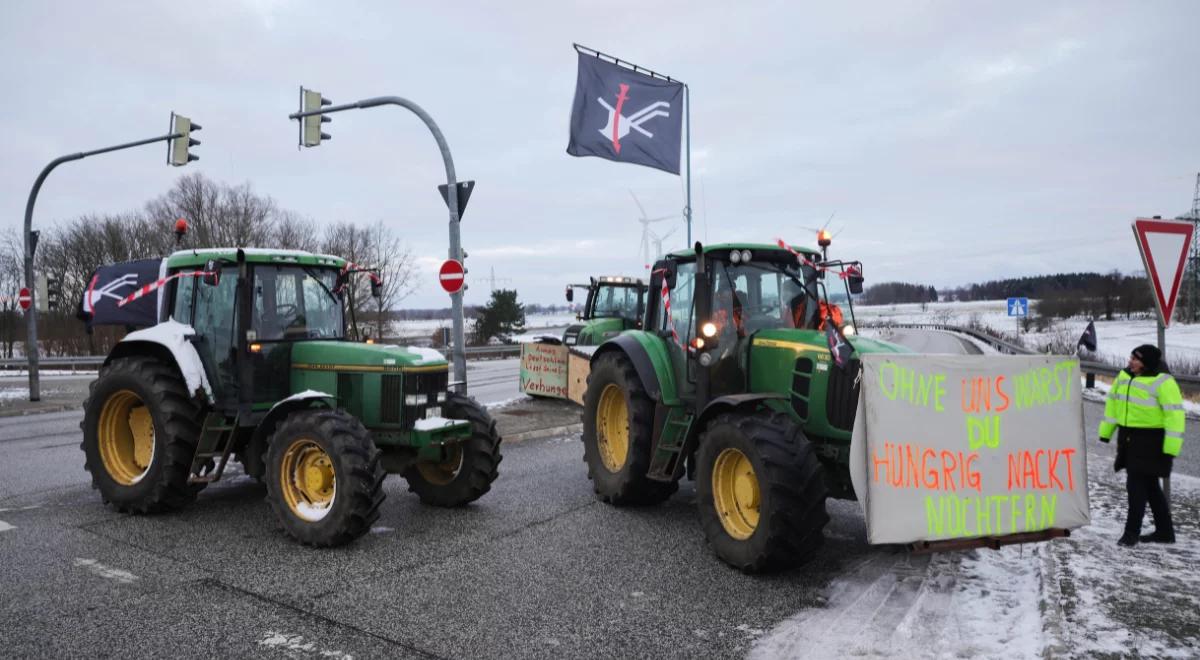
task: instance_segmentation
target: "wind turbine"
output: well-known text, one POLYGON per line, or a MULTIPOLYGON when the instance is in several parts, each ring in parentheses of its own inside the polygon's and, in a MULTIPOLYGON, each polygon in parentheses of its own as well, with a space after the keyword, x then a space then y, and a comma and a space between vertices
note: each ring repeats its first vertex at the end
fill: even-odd
POLYGON ((651 267, 650 248, 650 242, 649 237, 651 233, 648 226, 652 223, 670 219, 676 216, 672 215, 664 216, 653 218, 648 218, 644 208, 632 190, 629 191, 638 208, 641 215, 638 220, 642 225, 642 232, 639 251, 643 257, 644 266, 647 270, 651 267))
POLYGON ((663 241, 675 232, 677 228, 673 228, 661 236, 651 230, 649 232, 655 245, 656 256, 655 261, 663 256, 663 241))

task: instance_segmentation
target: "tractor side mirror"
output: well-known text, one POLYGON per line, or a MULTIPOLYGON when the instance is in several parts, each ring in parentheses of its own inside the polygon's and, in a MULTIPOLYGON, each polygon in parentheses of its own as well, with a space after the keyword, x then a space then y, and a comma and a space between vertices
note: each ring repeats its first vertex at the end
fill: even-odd
POLYGON ((574 296, 572 286, 567 286, 565 294, 567 302, 573 302, 574 296))
POLYGON ((668 262, 665 267, 665 271, 664 276, 666 280, 668 288, 673 290, 675 288, 677 280, 677 264, 674 262, 668 262))
POLYGON ((371 296, 379 300, 382 296, 382 279, 379 277, 371 277, 371 296))
POLYGON ((220 265, 215 259, 211 259, 206 262, 204 269, 204 274, 202 279, 204 284, 210 286, 215 286, 219 285, 221 269, 220 265))
POLYGON ((860 275, 851 275, 848 279, 850 294, 861 294, 864 289, 863 282, 864 284, 864 278, 860 275))

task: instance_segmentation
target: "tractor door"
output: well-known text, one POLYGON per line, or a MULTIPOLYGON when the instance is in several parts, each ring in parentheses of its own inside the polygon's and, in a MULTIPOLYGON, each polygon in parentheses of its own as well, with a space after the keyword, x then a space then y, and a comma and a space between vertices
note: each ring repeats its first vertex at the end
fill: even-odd
POLYGON ((235 405, 237 401, 238 377, 236 365, 236 344, 235 340, 237 271, 236 267, 226 266, 221 268, 221 275, 217 284, 207 284, 196 278, 182 278, 176 297, 176 319, 185 323, 188 318, 197 335, 196 347, 203 363, 217 403, 222 407, 235 405))
POLYGON ((661 301, 658 306, 658 331, 665 337, 671 357, 677 390, 681 400, 690 401, 695 398, 696 382, 694 361, 688 359, 684 347, 696 337, 694 299, 696 279, 696 263, 681 263, 676 266, 675 286, 669 290, 670 310, 669 316, 662 314, 661 301))

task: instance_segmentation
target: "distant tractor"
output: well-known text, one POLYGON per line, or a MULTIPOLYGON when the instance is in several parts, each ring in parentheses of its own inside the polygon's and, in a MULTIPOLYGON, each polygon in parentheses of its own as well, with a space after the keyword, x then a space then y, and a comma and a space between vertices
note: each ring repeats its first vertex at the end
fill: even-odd
POLYGON ((722 560, 748 573, 775 570, 799 564, 812 556, 823 540, 827 497, 854 499, 848 466, 850 443, 859 390, 859 361, 849 353, 906 352, 904 348, 855 335, 851 295, 862 291, 862 270, 859 262, 823 261, 821 253, 811 249, 757 244, 697 245, 692 249, 672 253, 655 264, 649 284, 652 293, 668 288, 669 313, 662 295, 648 295, 644 327, 607 340, 592 353, 583 404, 585 463, 599 499, 614 505, 653 504, 668 499, 685 473, 695 479, 700 519, 710 545, 722 560), (842 366, 831 351, 831 344, 841 347, 842 366), (830 298, 843 299, 846 313, 830 298))
POLYGON ((613 276, 591 277, 590 284, 569 284, 566 290, 566 301, 574 302, 574 288, 586 289, 587 295, 583 310, 577 318, 585 323, 571 325, 565 330, 562 341, 567 346, 593 346, 618 335, 624 330, 640 328, 645 306, 646 285, 644 281, 629 277, 613 276))
MULTIPOLYGON (((82 424, 85 465, 103 500, 122 512, 147 513, 178 509, 192 502, 205 485, 220 479, 231 456, 240 461, 249 475, 265 483, 269 501, 286 533, 306 545, 340 546, 366 533, 379 516, 385 475, 400 473, 425 504, 447 507, 466 505, 488 492, 501 462, 500 439, 488 411, 472 399, 449 390, 447 362, 437 351, 346 341, 344 293, 354 273, 366 272, 372 279, 372 294, 379 296, 380 277, 340 258, 297 251, 230 249, 178 251, 162 262, 156 301, 147 328, 131 332, 112 349, 91 386, 82 424)), ((97 286, 98 274, 85 297, 85 308, 101 309, 99 292, 117 289, 125 280, 97 286)))

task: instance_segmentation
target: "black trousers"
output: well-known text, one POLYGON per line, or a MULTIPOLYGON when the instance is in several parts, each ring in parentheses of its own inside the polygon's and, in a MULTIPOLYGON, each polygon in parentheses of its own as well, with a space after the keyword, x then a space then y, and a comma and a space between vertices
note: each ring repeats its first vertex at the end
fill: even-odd
POLYGON ((1141 533, 1141 529, 1147 502, 1153 514, 1156 533, 1173 538, 1174 532, 1168 504, 1161 487, 1159 477, 1127 469, 1127 488, 1129 504, 1128 514, 1124 533, 1126 537, 1137 538, 1141 533))

